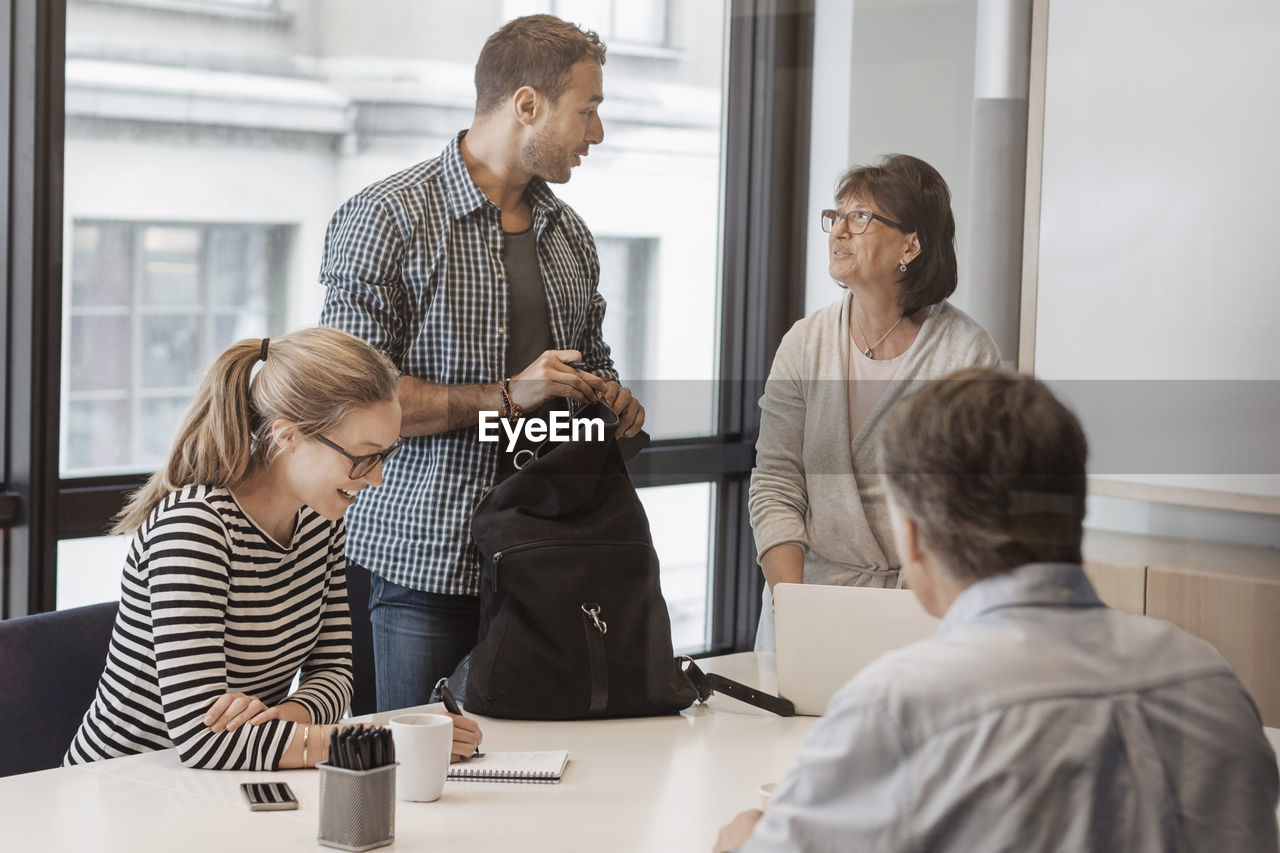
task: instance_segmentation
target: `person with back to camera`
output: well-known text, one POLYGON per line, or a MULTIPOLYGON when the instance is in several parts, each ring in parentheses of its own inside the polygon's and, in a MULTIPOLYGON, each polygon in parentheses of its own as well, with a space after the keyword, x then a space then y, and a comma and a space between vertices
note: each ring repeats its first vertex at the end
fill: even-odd
POLYGON ((755 649, 773 651, 772 588, 777 583, 811 583, 877 587, 901 587, 898 555, 894 548, 881 479, 872 474, 876 442, 886 413, 920 380, 935 378, 962 367, 999 365, 1000 355, 988 332, 945 299, 957 289, 955 226, 947 184, 934 168, 917 158, 901 154, 884 157, 878 166, 854 166, 838 182, 835 208, 821 212, 821 226, 828 234, 828 271, 847 293, 837 302, 796 323, 779 344, 761 402, 761 424, 749 495, 750 520, 766 584, 755 649))
POLYGON ((721 831, 716 851, 1050 851, 1276 851, 1280 777, 1257 709, 1234 672, 1213 646, 1164 621, 1111 609, 1100 601, 1081 567, 1086 494, 1086 439, 1078 421, 1041 382, 990 369, 969 369, 930 384, 896 406, 880 437, 879 469, 886 478, 893 530, 908 585, 926 610, 943 621, 934 637, 887 654, 863 670, 838 692, 803 743, 765 811, 745 811, 721 831))
MULTIPOLYGON (((164 464, 127 503, 112 532, 133 534, 123 574, 120 605, 100 685, 63 762, 72 764, 175 747, 184 766, 213 769, 268 770, 314 766, 327 758, 330 730, 344 715, 352 693, 351 640, 345 578, 345 513, 362 489, 380 484, 382 463, 401 447, 397 371, 386 358, 358 338, 334 329, 313 327, 277 339, 243 340, 228 348, 205 375, 164 464), (299 671, 299 689, 288 692, 299 671)), ((454 716, 454 757, 472 754, 481 734, 473 720, 454 716)))

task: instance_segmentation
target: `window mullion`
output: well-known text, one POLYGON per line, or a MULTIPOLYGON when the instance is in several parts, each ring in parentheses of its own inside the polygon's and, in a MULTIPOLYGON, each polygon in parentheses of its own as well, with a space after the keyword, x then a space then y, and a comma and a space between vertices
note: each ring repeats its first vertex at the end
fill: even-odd
POLYGON ((64 120, 65 9, 63 3, 40 0, 12 0, 6 5, 7 51, 3 65, 8 91, 8 128, 3 141, 8 189, 8 236, 6 264, 8 307, 8 420, 4 430, 7 484, 22 505, 20 519, 6 530, 5 566, 0 587, 0 616, 9 617, 51 609, 55 602, 56 523, 58 507, 58 452, 62 321, 60 275, 62 259, 62 202, 61 185, 64 120))
POLYGON ((141 401, 139 392, 142 386, 143 362, 143 328, 142 293, 145 286, 145 249, 143 243, 144 226, 134 225, 129 230, 131 267, 130 284, 130 356, 128 399, 129 403, 126 423, 128 450, 127 464, 141 457, 142 451, 140 435, 141 413, 141 401))

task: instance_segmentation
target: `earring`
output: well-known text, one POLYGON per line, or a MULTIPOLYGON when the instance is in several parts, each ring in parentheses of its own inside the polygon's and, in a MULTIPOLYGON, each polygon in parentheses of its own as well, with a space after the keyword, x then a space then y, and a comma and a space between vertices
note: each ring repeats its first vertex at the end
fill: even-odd
POLYGON ((900 261, 898 267, 901 272, 907 272, 907 265, 905 261, 900 261))

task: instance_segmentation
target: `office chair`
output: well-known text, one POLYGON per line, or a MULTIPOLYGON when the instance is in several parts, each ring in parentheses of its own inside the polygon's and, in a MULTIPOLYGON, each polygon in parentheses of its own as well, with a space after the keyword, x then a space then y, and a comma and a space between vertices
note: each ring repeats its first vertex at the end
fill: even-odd
POLYGON ((58 766, 92 701, 104 664, 117 610, 116 602, 110 602, 0 621, 0 744, 0 776, 43 770, 58 766))
POLYGON ((373 649, 372 631, 369 610, 370 584, 370 572, 362 567, 348 563, 346 570, 348 601, 352 626, 352 656, 354 688, 351 704, 351 715, 373 714, 376 710, 376 676, 373 649))

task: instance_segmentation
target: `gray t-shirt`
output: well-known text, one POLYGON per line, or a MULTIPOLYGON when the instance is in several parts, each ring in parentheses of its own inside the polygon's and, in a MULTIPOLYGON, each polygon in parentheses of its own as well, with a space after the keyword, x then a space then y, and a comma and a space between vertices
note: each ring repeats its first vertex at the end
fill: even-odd
MULTIPOLYGON (((547 301, 538 263, 536 237, 532 226, 520 232, 504 232, 503 258, 509 289, 506 372, 508 377, 514 376, 525 369, 545 351, 553 348, 547 301)), ((515 470, 514 457, 522 449, 535 449, 522 437, 515 450, 509 453, 504 442, 499 454, 497 480, 503 479, 515 470)), ((550 411, 566 407, 563 399, 552 399, 527 415, 545 418, 550 411)))
POLYGON ((532 226, 520 232, 504 232, 504 244, 503 257, 509 288, 508 334, 506 363, 508 376, 514 376, 530 365, 539 355, 553 347, 546 296, 539 268, 535 235, 532 226))

